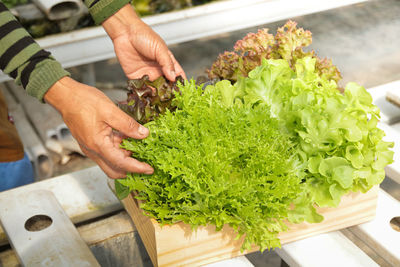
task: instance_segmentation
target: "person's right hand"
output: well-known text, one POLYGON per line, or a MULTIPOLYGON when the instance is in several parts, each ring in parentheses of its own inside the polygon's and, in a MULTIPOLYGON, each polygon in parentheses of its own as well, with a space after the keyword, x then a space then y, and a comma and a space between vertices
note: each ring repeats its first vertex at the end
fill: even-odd
POLYGON ((130 137, 137 139, 142 139, 148 136, 149 132, 148 129, 138 123, 132 118, 121 110, 104 94, 96 88, 79 83, 68 77, 64 77, 54 84, 47 92, 44 97, 45 101, 58 110, 61 114, 64 121, 79 144, 83 152, 98 164, 103 171, 111 178, 125 178, 127 172, 150 174, 153 173, 152 167, 131 157, 129 152, 119 147, 123 138, 130 137))
POLYGON ((150 80, 153 80, 164 74, 168 80, 175 81, 176 76, 181 76, 186 79, 184 71, 160 36, 156 33, 138 17, 130 4, 127 4, 114 14, 102 23, 102 25, 113 42, 116 55, 122 68, 129 79, 135 79, 140 78, 145 74, 149 76, 150 80))

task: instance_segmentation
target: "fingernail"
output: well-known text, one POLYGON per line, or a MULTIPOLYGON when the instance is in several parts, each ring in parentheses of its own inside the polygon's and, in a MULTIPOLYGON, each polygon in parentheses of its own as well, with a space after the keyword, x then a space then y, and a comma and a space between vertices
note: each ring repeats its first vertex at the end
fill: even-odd
POLYGON ((148 169, 143 173, 148 175, 153 174, 154 170, 153 172, 153 169, 148 169))
POLYGON ((147 128, 141 125, 140 125, 138 129, 139 134, 142 135, 147 135, 149 131, 147 128))
POLYGON ((172 71, 170 72, 171 78, 172 76, 175 81, 176 75, 175 71, 172 71))

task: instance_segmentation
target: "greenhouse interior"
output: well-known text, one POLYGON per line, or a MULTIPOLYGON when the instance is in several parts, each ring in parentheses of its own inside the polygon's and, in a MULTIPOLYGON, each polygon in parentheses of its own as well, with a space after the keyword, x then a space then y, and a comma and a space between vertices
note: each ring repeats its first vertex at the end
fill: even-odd
POLYGON ((0 4, 0 267, 39 266, 173 267, 178 266, 229 267, 322 266, 400 266, 400 0, 123 0, 2 0, 0 4))

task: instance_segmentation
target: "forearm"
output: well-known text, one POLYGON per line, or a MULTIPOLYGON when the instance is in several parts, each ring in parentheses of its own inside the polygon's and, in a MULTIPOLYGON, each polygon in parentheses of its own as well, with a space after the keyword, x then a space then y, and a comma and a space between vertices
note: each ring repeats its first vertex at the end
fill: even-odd
POLYGON ((111 39, 113 40, 122 34, 126 33, 129 29, 129 25, 138 25, 138 23, 144 24, 141 19, 137 15, 131 4, 127 4, 119 10, 112 16, 105 20, 102 24, 103 28, 104 28, 111 39))
POLYGON ((88 8, 90 13, 96 24, 100 24, 108 18, 114 14, 123 7, 131 2, 130 0, 84 0, 85 3, 88 8))
POLYGON ((51 57, 50 53, 40 48, 40 47, 20 24, 7 8, 0 1, 0 69, 5 73, 11 76, 16 82, 24 87, 29 94, 41 100, 48 89, 57 81, 62 77, 69 75, 54 58, 51 57))

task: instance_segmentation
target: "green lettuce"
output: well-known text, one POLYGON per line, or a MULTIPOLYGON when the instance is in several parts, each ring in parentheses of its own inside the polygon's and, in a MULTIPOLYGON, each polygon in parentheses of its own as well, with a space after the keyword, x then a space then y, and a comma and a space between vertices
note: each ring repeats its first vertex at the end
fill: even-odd
MULTIPOLYGON (((316 70, 317 59, 310 57, 306 57, 297 60, 293 71, 287 60, 280 59, 274 60, 263 60, 262 64, 249 73, 248 78, 240 78, 236 84, 232 85, 228 82, 216 83, 215 88, 223 87, 223 91, 229 101, 252 107, 261 105, 269 107, 272 116, 278 120, 282 132, 289 135, 295 146, 293 155, 296 159, 297 176, 303 180, 307 194, 300 196, 315 203, 321 207, 336 207, 340 202, 342 196, 351 191, 356 191, 366 192, 374 186, 382 182, 385 176, 384 167, 393 162, 393 151, 388 149, 394 144, 381 140, 385 133, 377 127, 379 116, 379 110, 372 102, 372 97, 363 87, 351 82, 347 85, 343 94, 338 91, 336 82, 325 77, 316 70)), ((304 203, 303 199, 296 202, 304 203)))
POLYGON ((193 81, 178 85, 179 89, 172 91, 176 98, 170 98, 172 108, 160 113, 156 119, 145 124, 150 130, 150 136, 144 140, 124 139, 122 147, 132 152, 135 158, 151 164, 155 169, 154 175, 128 174, 127 178, 116 181, 117 194, 123 198, 131 191, 138 191, 137 198, 144 201, 141 207, 147 215, 152 217, 162 224, 171 224, 181 221, 195 227, 212 224, 219 230, 228 223, 240 237, 244 236, 243 250, 257 244, 261 249, 280 247, 278 234, 288 228, 286 223, 321 222, 324 218, 316 212, 316 207, 336 207, 344 194, 351 192, 365 192, 381 182, 385 177, 384 167, 393 161, 392 143, 382 141, 384 132, 378 128, 379 110, 372 102, 372 98, 364 88, 354 83, 349 83, 341 94, 335 81, 322 74, 317 68, 318 60, 310 55, 296 60, 292 67, 287 59, 263 59, 260 65, 248 73, 248 77, 239 77, 236 83, 224 80, 208 86, 204 90, 193 81))
POLYGON ((214 224, 219 231, 227 223, 241 236, 245 235, 243 248, 249 249, 252 244, 260 245, 261 249, 280 246, 277 234, 287 229, 286 223, 292 202, 302 191, 302 182, 294 171, 293 149, 294 145, 287 134, 282 134, 277 120, 271 117, 267 106, 248 106, 230 103, 224 96, 224 92, 210 88, 204 90, 192 81, 180 86, 181 93, 176 95, 175 101, 177 108, 174 112, 168 111, 157 119, 145 125, 150 129, 150 136, 143 140, 125 139, 121 147, 133 152, 135 157, 154 166, 156 172, 152 175, 129 174, 127 178, 117 181, 121 194, 126 193, 126 188, 138 191, 138 198, 144 200, 141 207, 147 214, 163 224, 170 224, 181 221, 189 224, 194 228, 201 225, 214 224))

